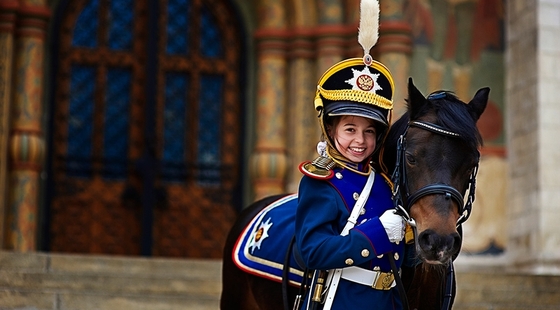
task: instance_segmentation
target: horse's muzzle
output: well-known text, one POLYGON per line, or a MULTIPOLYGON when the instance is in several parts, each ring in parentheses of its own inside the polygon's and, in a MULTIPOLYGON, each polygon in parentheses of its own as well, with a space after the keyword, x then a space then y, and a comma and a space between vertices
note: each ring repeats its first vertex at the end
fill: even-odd
POLYGON ((446 234, 437 234, 434 230, 428 229, 419 234, 417 242, 417 249, 419 258, 420 258, 427 263, 432 264, 446 264, 451 261, 452 257, 460 251, 461 243, 461 238, 458 233, 446 234))

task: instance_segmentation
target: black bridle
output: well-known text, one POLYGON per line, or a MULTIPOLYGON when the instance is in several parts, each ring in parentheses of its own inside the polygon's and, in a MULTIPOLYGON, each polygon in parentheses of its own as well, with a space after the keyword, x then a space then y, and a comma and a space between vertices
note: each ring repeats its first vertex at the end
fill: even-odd
POLYGON ((452 199, 458 204, 460 216, 457 222, 457 227, 465 222, 470 216, 473 203, 475 199, 476 176, 478 169, 478 159, 469 178, 468 198, 465 203, 464 196, 455 188, 450 185, 438 183, 426 185, 412 194, 409 193, 406 175, 406 164, 403 159, 406 146, 406 136, 409 128, 414 127, 427 130, 433 133, 459 139, 460 135, 435 124, 422 121, 410 121, 404 133, 400 136, 397 146, 397 156, 395 168, 392 176, 392 180, 394 188, 392 195, 393 202, 398 214, 402 216, 411 226, 416 227, 416 222, 410 215, 410 209, 420 198, 430 195, 444 195, 448 198, 452 199))

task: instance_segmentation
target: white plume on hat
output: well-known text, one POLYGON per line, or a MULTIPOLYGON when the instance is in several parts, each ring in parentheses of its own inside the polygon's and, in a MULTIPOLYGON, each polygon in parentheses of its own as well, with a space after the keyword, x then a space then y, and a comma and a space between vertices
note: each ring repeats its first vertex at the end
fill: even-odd
POLYGON ((362 0, 360 6, 360 19, 358 37, 358 41, 364 50, 364 54, 368 56, 372 47, 376 44, 378 39, 379 21, 379 16, 380 12, 379 3, 377 0, 362 0))

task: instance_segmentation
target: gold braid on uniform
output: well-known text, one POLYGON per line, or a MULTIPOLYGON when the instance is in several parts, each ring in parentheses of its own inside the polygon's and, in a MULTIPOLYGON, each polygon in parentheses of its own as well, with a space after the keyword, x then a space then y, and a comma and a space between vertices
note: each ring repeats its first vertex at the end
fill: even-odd
POLYGON ((392 109, 392 101, 387 99, 386 98, 375 93, 368 92, 360 90, 349 89, 335 90, 327 90, 320 86, 318 86, 318 90, 321 95, 326 99, 334 101, 352 101, 375 105, 384 109, 392 109))

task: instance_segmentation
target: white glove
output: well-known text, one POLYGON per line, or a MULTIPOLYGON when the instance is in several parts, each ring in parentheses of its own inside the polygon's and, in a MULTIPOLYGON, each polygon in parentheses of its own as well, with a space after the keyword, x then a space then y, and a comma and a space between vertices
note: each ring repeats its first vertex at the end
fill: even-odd
POLYGON ((403 218, 399 215, 395 214, 395 209, 389 209, 382 214, 379 218, 386 232, 390 242, 397 243, 401 241, 404 237, 405 231, 405 224, 403 218))

